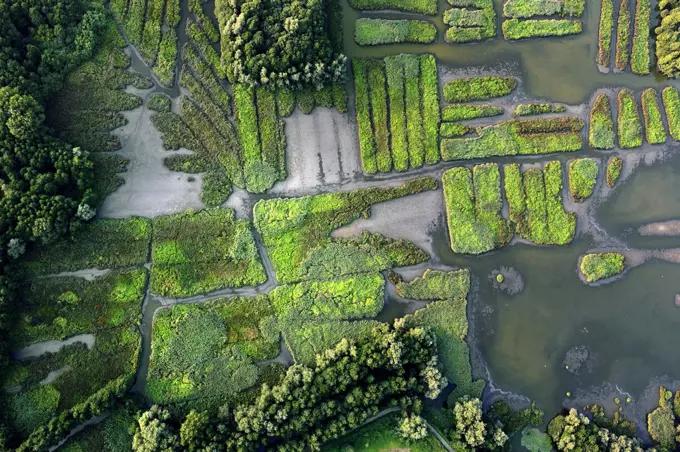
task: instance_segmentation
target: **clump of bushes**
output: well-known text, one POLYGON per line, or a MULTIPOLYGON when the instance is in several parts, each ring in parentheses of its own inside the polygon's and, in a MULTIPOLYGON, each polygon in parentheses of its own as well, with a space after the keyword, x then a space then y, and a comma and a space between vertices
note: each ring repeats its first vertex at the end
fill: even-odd
POLYGON ((490 99, 509 95, 517 86, 517 80, 511 77, 493 76, 481 76, 479 77, 474 77, 457 79, 446 83, 443 88, 443 93, 445 101, 451 103, 459 103, 490 99))
POLYGON ((360 18, 355 23, 355 41, 360 45, 364 46, 401 43, 432 43, 436 38, 436 29, 433 25, 426 21, 414 20, 395 20, 364 18, 360 18))
POLYGON ((590 114, 589 145, 596 149, 613 149, 615 144, 614 141, 614 126, 610 102, 608 96, 601 92, 596 98, 591 108, 590 114))
POLYGON ((553 1, 519 0, 507 0, 503 6, 503 12, 505 17, 516 18, 527 18, 537 16, 548 16, 555 15, 579 17, 583 14, 585 7, 585 0, 561 0, 553 1))
POLYGON ((680 3, 671 0, 671 1, 660 2, 659 6, 660 8, 661 20, 659 26, 655 28, 656 40, 656 48, 657 66, 660 72, 667 77, 677 77, 680 73, 680 53, 674 44, 678 41, 678 24, 680 24, 680 3))
POLYGON ((569 164, 569 169, 568 173, 570 192, 573 199, 578 202, 582 202, 591 196, 594 190, 596 184, 599 171, 599 165, 598 160, 591 158, 573 159, 569 164))
POLYGON ((591 283, 616 276, 622 273, 625 268, 625 258, 623 254, 614 252, 608 253, 593 253, 582 256, 579 268, 580 272, 588 283, 591 283))

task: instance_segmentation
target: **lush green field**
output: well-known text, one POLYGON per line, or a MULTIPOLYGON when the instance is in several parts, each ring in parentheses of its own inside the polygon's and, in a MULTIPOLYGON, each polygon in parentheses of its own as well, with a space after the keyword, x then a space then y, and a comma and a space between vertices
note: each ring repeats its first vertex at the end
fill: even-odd
POLYGON ((451 248, 455 253, 470 254, 481 254, 505 246, 513 236, 509 222, 501 217, 502 206, 500 172, 497 164, 476 165, 472 170, 463 167, 455 168, 447 171, 442 177, 451 248))
POLYGON ((619 147, 623 149, 635 148, 642 145, 642 125, 637 103, 634 93, 627 89, 621 89, 618 94, 618 139, 619 147))
POLYGON ((595 188, 599 172, 599 164, 598 160, 591 158, 581 158, 569 162, 568 170, 569 188, 572 199, 578 202, 582 202, 591 196, 595 188))
POLYGON ((596 253, 592 254, 587 254, 581 257, 581 261, 579 269, 586 281, 590 283, 613 277, 622 273, 625 268, 625 257, 619 253, 596 253))
POLYGON ((516 106, 513 114, 516 116, 528 116, 545 114, 552 113, 560 113, 568 111, 565 106, 557 104, 543 103, 529 103, 527 104, 520 104, 516 106))
POLYGON ((359 18, 355 24, 355 40, 359 45, 366 46, 386 44, 405 43, 432 43, 436 38, 436 29, 433 25, 426 21, 414 20, 396 20, 363 18, 359 18))
POLYGON ((250 222, 246 220, 237 220, 232 209, 212 209, 195 212, 189 211, 176 215, 159 217, 153 220, 153 237, 151 251, 151 257, 153 265, 151 275, 151 290, 155 293, 166 297, 178 298, 201 294, 228 287, 254 286, 264 282, 266 277, 252 234, 250 222))
POLYGON ((474 131, 474 128, 457 123, 449 122, 441 122, 439 133, 442 138, 458 138, 463 136, 474 131))
POLYGON ((596 149, 613 149, 615 135, 610 102, 608 96, 603 93, 599 93, 592 105, 590 112, 589 137, 589 142, 590 146, 596 149))
POLYGON ((473 1, 459 0, 450 0, 449 3, 453 8, 446 10, 443 17, 444 24, 450 27, 446 31, 445 37, 447 42, 459 44, 481 41, 492 38, 496 35, 496 13, 492 0, 477 0, 473 1))
POLYGON ((469 120, 490 117, 504 114, 504 109, 501 107, 485 104, 477 105, 461 104, 459 105, 448 105, 442 108, 441 115, 443 121, 456 121, 469 120))
POLYGON ((579 34, 582 32, 582 24, 580 20, 552 19, 546 19, 536 20, 532 19, 526 20, 510 19, 503 22, 502 28, 504 36, 506 40, 517 40, 536 37, 552 37, 579 34))
POLYGON ((512 18, 528 18, 536 16, 549 16, 554 15, 579 17, 583 14, 585 7, 585 0, 559 0, 555 1, 537 0, 507 0, 503 5, 503 13, 505 17, 512 18))
POLYGON ((361 10, 393 10, 431 15, 437 15, 437 2, 434 0, 409 0, 405 1, 385 0, 350 0, 350 4, 353 8, 361 10))

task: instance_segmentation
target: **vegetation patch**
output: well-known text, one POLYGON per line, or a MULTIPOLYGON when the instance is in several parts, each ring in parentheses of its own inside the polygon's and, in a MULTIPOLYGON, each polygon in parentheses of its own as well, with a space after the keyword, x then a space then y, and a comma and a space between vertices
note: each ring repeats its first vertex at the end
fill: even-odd
POLYGON ((440 136, 444 138, 456 138, 461 137, 465 135, 474 131, 474 128, 464 125, 458 123, 446 122, 442 122, 440 125, 440 136))
POLYGON ((566 107, 562 105, 546 103, 529 103, 527 104, 520 104, 516 106, 513 114, 516 116, 526 116, 546 114, 553 113, 561 113, 567 111, 566 107))
POLYGON ((364 18, 360 18, 355 23, 355 40, 359 45, 366 46, 386 44, 405 43, 432 43, 436 38, 436 29, 433 25, 426 21, 418 20, 395 20, 364 18))
POLYGON ((522 238, 541 245, 564 245, 572 241, 576 230, 576 214, 565 212, 562 203, 562 177, 561 164, 557 161, 546 163, 543 170, 536 168, 530 168, 522 173, 519 164, 512 164, 504 166, 504 185, 506 197, 508 202, 510 219, 515 224, 515 232, 522 238))
POLYGON ((453 8, 446 10, 443 17, 444 24, 450 27, 446 31, 445 37, 447 42, 452 43, 466 43, 482 41, 496 36, 496 12, 493 4, 493 0, 449 0, 449 3, 453 8))
POLYGON ((559 0, 555 1, 537 0, 506 0, 503 6, 503 12, 505 17, 512 18, 528 18, 536 16, 548 16, 555 15, 579 17, 583 14, 585 7, 585 0, 559 0))
POLYGON ((655 28, 656 40, 656 51, 657 66, 660 72, 667 77, 677 77, 680 73, 680 60, 675 44, 677 41, 677 31, 680 20, 680 5, 674 1, 667 1, 659 3, 661 19, 659 26, 655 28))
POLYGON ((502 107, 485 104, 478 105, 462 104, 460 105, 449 105, 444 107, 441 112, 442 121, 456 121, 469 120, 490 117, 501 115, 505 112, 502 107))
POLYGON ((462 299, 467 297, 470 289, 470 273, 468 269, 464 269, 446 272, 446 271, 427 269, 422 276, 414 278, 412 281, 408 282, 401 281, 396 284, 396 291, 399 296, 407 299, 429 301, 449 299, 462 299))
POLYGON ((614 187, 621 175, 623 167, 623 159, 618 155, 610 158, 607 165, 606 172, 606 180, 607 186, 611 188, 614 187))
POLYGON ((434 0, 409 0, 405 1, 387 0, 350 0, 350 4, 354 9, 365 10, 392 10, 416 13, 428 15, 437 15, 437 2, 434 0))
POLYGON ((579 269, 582 275, 588 283, 596 282, 605 279, 611 278, 620 274, 625 270, 625 256, 619 253, 613 252, 611 253, 599 253, 587 254, 581 257, 579 269))
POLYGON ((412 265, 427 260, 429 256, 411 243, 403 240, 391 240, 378 234, 364 233, 359 237, 349 238, 330 238, 330 232, 349 223, 362 216, 368 217, 371 205, 408 195, 436 189, 436 181, 430 178, 413 179, 398 187, 386 188, 372 188, 287 199, 260 200, 254 207, 255 225, 266 247, 279 281, 285 283, 314 279, 330 279, 352 274, 381 271, 396 266, 412 265))
POLYGON ((582 32, 582 24, 580 20, 553 19, 529 20, 510 19, 503 22, 502 27, 503 33, 506 40, 517 40, 536 37, 552 37, 579 34, 582 32))
POLYGON ((185 297, 229 287, 255 286, 266 281, 266 275, 257 251, 250 224, 248 220, 237 220, 232 209, 212 209, 195 212, 189 211, 176 215, 160 217, 153 220, 153 241, 151 251, 153 266, 151 276, 151 291, 160 295, 175 298, 185 297))
POLYGON ((636 0, 636 6, 634 27, 631 58, 631 68, 633 73, 640 75, 645 75, 650 73, 650 45, 649 47, 651 11, 651 0, 636 0))
POLYGON ((581 120, 575 117, 561 117, 557 118, 535 119, 514 119, 487 126, 481 126, 476 128, 477 137, 450 139, 442 139, 441 144, 441 158, 446 161, 482 158, 497 156, 532 155, 539 155, 557 152, 568 152, 580 150, 583 146, 583 139, 580 132, 584 124, 581 120))
POLYGON ((493 76, 481 76, 479 77, 474 77, 457 79, 446 83, 443 88, 443 95, 446 102, 453 103, 459 103, 491 99, 509 95, 517 86, 517 80, 511 77, 493 76))
POLYGON ((132 449, 132 432, 135 427, 137 419, 136 406, 131 402, 127 400, 122 407, 116 409, 100 423, 85 429, 67 441, 62 448, 65 452, 86 452, 90 451, 113 452, 126 452, 132 449))
POLYGON ((592 148, 599 149, 609 150, 614 148, 614 126, 609 98, 606 94, 600 93, 596 98, 590 110, 589 143, 592 148))
POLYGON ((632 91, 625 89, 621 89, 618 94, 618 133, 619 147, 623 149, 635 148, 642 145, 642 125, 637 102, 632 91))
POLYGON ((649 144, 661 144, 666 142, 667 138, 660 109, 657 92, 652 87, 643 91, 641 95, 642 109, 645 122, 645 127, 646 139, 649 144))
POLYGON ((609 67, 611 59, 611 54, 612 38, 614 26, 614 0, 602 0, 601 12, 600 17, 598 35, 598 49, 597 64, 603 67, 609 67))
POLYGON ((591 158, 583 158, 570 161, 568 168, 568 175, 571 198, 578 202, 582 202, 591 196, 595 188, 599 172, 599 163, 597 159, 591 158))
POLYGON ((631 22, 630 1, 619 1, 619 13, 617 23, 617 38, 615 64, 616 69, 620 71, 624 71, 628 65, 630 60, 630 44, 631 38, 630 34, 631 22))
POLYGON ((156 403, 186 403, 189 407, 215 409, 227 402, 235 401, 238 394, 257 383, 260 371, 253 361, 276 357, 279 349, 279 332, 273 308, 265 295, 251 298, 226 298, 206 303, 179 305, 162 309, 156 313, 154 321, 151 357, 147 382, 147 395, 156 403))
POLYGON ((509 222, 502 217, 502 204, 500 180, 500 171, 497 164, 476 165, 472 170, 462 167, 454 168, 445 172, 442 178, 447 215, 447 220, 452 251, 457 253, 470 254, 481 254, 505 246, 513 236, 509 222))
POLYGON ((677 89, 673 87, 665 87, 662 92, 662 99, 668 124, 669 133, 674 141, 680 141, 680 100, 677 89))

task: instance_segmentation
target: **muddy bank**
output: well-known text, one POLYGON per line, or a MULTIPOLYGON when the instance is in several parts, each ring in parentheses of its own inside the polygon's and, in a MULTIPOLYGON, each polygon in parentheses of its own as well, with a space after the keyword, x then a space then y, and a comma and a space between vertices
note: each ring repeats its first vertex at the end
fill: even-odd
POLYGON ((90 350, 94 346, 95 338, 93 334, 80 334, 62 341, 58 340, 53 340, 36 343, 17 351, 11 353, 11 357, 15 360, 23 360, 40 356, 45 353, 56 353, 63 347, 77 343, 84 343, 90 350))
POLYGON ((645 236, 676 236, 680 235, 680 220, 670 220, 666 221, 647 224, 638 228, 638 234, 645 236))

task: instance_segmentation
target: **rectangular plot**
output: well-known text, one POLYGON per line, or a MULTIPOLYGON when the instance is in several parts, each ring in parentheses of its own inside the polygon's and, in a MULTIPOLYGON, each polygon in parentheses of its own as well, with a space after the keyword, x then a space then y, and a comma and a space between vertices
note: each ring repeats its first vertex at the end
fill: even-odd
POLYGON ((425 162, 428 164, 434 164, 440 161, 439 148, 439 139, 438 135, 440 120, 440 116, 439 81, 436 61, 433 55, 422 55, 420 59, 421 79, 420 77, 422 98, 423 124, 425 135, 425 162))
POLYGON ((422 100, 420 88, 420 68, 419 57, 415 55, 404 55, 404 74, 406 82, 405 91, 406 116, 408 135, 408 149, 411 167, 415 168, 419 168, 423 165, 425 158, 425 131, 423 127, 423 121, 422 100))
POLYGON ((383 61, 371 61, 368 66, 368 83, 370 96, 371 116, 376 146, 376 159, 378 171, 383 172, 389 172, 392 168, 392 161, 389 144, 389 137, 387 103, 385 66, 383 61))
POLYGON ((409 158, 407 144, 406 129, 405 103, 404 94, 405 89, 403 61, 401 57, 385 57, 387 77, 390 111, 391 154, 396 171, 407 171, 409 164, 409 158))
POLYGON ((649 41, 650 35, 651 5, 651 0, 636 0, 636 6, 632 48, 631 57, 631 69, 634 74, 645 75, 650 73, 650 45, 649 41))
POLYGON ((352 66, 354 75, 355 95, 360 151, 363 170, 368 174, 373 174, 377 172, 377 167, 375 143, 371 121, 370 107, 370 103, 368 91, 368 83, 366 71, 367 60, 353 59, 352 66))

